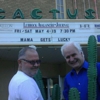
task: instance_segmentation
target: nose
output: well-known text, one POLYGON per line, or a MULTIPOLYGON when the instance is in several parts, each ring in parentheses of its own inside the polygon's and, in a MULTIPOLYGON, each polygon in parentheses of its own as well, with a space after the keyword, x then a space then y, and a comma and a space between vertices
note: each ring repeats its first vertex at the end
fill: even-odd
POLYGON ((36 63, 33 65, 37 67, 39 65, 36 63))
POLYGON ((75 58, 71 56, 70 59, 70 61, 73 61, 74 59, 75 58))

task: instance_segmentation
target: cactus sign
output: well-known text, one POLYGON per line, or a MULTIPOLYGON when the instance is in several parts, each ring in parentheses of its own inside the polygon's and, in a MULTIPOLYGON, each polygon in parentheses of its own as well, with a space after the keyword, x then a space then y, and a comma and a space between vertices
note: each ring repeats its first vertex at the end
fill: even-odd
MULTIPOLYGON (((42 13, 43 12, 39 9, 34 9, 32 10, 30 16, 31 14, 32 19, 41 19, 43 16, 38 13, 42 13)), ((24 19, 25 18, 23 12, 22 13, 21 9, 17 9, 14 13, 12 17, 14 19, 21 18, 19 19, 24 19)), ((96 12, 92 9, 88 9, 84 12, 87 14, 86 16, 84 15, 86 19, 95 19, 95 16, 93 14, 96 12)), ((70 9, 67 9, 66 11, 69 18, 70 19, 76 19, 76 18, 78 14, 78 10, 76 9, 74 10, 74 14, 71 13, 70 9)), ((59 13, 60 13, 60 11, 56 9, 51 9, 51 10, 47 12, 52 13, 53 19, 56 19, 56 14, 59 13)), ((0 9, 0 13, 7 13, 2 9, 0 9)), ((0 19, 4 19, 5 17, 3 14, 1 17, 0 15, 0 19)))

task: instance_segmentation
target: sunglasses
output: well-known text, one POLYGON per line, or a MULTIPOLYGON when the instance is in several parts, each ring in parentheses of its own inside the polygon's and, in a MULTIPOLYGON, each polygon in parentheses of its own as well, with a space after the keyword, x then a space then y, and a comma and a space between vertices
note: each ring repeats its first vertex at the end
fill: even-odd
POLYGON ((41 60, 33 60, 29 61, 31 60, 21 59, 22 60, 23 60, 31 64, 31 65, 35 65, 35 63, 40 64, 41 62, 41 60))

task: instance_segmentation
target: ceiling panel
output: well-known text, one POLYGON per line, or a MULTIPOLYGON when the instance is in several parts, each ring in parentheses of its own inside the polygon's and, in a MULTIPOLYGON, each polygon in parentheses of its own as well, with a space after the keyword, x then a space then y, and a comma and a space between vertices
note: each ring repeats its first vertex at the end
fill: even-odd
MULTIPOLYGON (((61 63, 65 62, 65 60, 61 54, 60 50, 60 46, 39 46, 41 47, 38 46, 37 50, 39 54, 40 58, 42 61, 42 63, 61 63)), ((5 60, 17 61, 18 51, 19 53, 19 50, 23 47, 0 47, 0 59, 5 60)), ((85 46, 83 47, 82 48, 85 55, 86 61, 87 59, 87 54, 88 56, 87 51, 87 47, 85 46)), ((98 56, 97 54, 98 60, 99 62, 100 60, 100 47, 98 47, 97 50, 98 56)))

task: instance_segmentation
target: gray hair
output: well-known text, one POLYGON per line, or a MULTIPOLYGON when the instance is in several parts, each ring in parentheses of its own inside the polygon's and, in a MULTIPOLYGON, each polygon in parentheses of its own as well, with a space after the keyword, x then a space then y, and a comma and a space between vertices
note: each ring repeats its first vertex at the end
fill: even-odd
POLYGON ((36 46, 32 45, 31 46, 25 47, 20 50, 18 55, 18 59, 19 59, 23 56, 24 56, 27 50, 35 50, 36 52, 36 46))
POLYGON ((64 49, 68 47, 67 46, 71 45, 72 43, 80 53, 81 51, 84 58, 84 55, 81 47, 79 43, 75 42, 66 42, 61 48, 61 53, 65 58, 64 53, 64 49))

